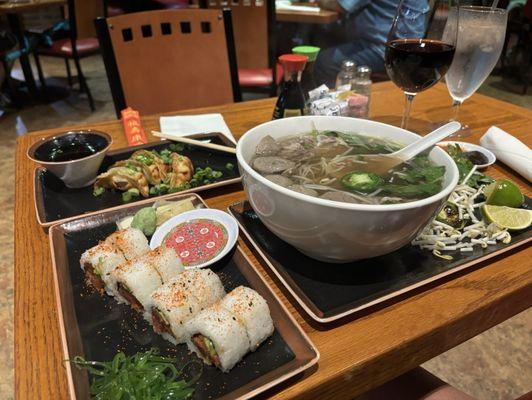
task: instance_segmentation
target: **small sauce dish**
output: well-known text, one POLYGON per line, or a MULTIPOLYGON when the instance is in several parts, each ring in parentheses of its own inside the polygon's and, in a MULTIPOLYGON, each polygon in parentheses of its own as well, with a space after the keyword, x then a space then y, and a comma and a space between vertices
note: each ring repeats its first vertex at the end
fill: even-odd
POLYGON ((197 209, 188 211, 171 218, 160 226, 153 235, 150 242, 150 247, 154 249, 162 245, 171 247, 175 249, 186 269, 201 268, 209 266, 222 258, 234 247, 238 237, 238 224, 234 217, 225 212, 214 209, 197 209))
POLYGON ((42 139, 31 146, 28 150, 27 155, 33 161, 43 166, 63 181, 66 186, 70 188, 79 188, 87 186, 93 183, 97 175, 102 162, 113 141, 111 136, 106 133, 93 130, 81 130, 79 131, 69 131, 62 134, 42 139))
POLYGON ((488 161, 481 164, 479 164, 472 160, 473 164, 477 165, 477 169, 483 169, 495 163, 497 157, 491 151, 479 145, 474 144, 466 142, 456 141, 443 141, 438 143, 438 147, 439 146, 445 149, 448 145, 459 145, 463 152, 469 153, 470 152, 476 152, 480 153, 488 161))

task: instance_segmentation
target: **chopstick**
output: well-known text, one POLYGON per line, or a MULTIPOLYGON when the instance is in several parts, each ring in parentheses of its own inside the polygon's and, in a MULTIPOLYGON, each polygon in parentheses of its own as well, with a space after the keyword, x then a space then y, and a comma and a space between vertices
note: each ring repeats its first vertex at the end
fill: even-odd
POLYGON ((188 144, 211 149, 216 150, 222 151, 233 154, 236 154, 236 149, 231 147, 210 143, 205 142, 185 137, 170 135, 160 132, 156 131, 152 131, 152 134, 157 137, 163 138, 177 142, 188 144))

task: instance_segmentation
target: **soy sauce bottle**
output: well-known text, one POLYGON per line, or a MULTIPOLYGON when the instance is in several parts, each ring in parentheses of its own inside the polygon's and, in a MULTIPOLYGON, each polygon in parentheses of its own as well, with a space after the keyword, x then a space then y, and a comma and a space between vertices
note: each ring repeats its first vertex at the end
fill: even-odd
POLYGON ((278 98, 273 114, 273 119, 278 119, 288 117, 304 115, 305 109, 305 98, 300 84, 302 72, 309 57, 296 54, 286 54, 279 57, 279 61, 283 67, 284 73, 284 80, 281 87, 281 92, 278 98))
POLYGON ((307 56, 308 60, 305 68, 302 74, 301 82, 301 86, 305 97, 308 102, 308 92, 318 87, 315 80, 314 75, 314 64, 321 48, 317 47, 304 45, 306 46, 297 46, 292 49, 292 53, 307 56))

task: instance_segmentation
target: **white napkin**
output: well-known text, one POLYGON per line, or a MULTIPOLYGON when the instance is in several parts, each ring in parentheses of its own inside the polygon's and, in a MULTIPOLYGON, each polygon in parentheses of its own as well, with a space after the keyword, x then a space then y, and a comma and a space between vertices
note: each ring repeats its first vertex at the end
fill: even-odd
POLYGON ((236 144, 236 140, 225 122, 221 114, 200 114, 202 115, 178 116, 164 116, 160 117, 160 128, 162 133, 178 136, 187 136, 195 134, 209 134, 215 132, 220 132, 230 140, 236 144))
POLYGON ((290 10, 295 11, 316 12, 316 13, 320 12, 320 8, 318 7, 309 6, 293 5, 292 4, 290 0, 276 0, 275 6, 277 10, 290 10))
POLYGON ((484 147, 490 150, 496 155, 497 159, 504 163, 523 176, 529 181, 532 181, 532 150, 526 145, 518 139, 497 127, 493 126, 480 138, 480 144, 484 147))

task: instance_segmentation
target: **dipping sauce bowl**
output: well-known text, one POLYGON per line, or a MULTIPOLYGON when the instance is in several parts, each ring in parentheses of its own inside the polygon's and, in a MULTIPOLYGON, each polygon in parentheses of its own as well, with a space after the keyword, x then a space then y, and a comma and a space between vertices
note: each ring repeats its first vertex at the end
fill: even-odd
POLYGON ((81 130, 79 131, 70 131, 54 136, 42 139, 31 146, 28 150, 27 154, 30 159, 41 165, 61 179, 66 186, 70 188, 79 188, 87 186, 93 183, 97 175, 105 155, 112 143, 112 137, 106 133, 93 130, 81 130))

